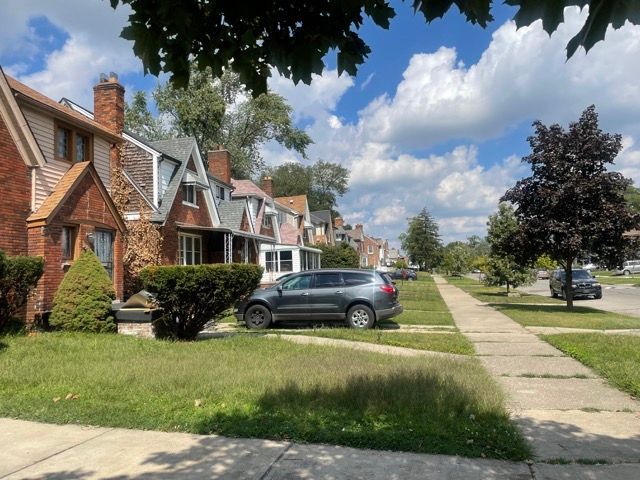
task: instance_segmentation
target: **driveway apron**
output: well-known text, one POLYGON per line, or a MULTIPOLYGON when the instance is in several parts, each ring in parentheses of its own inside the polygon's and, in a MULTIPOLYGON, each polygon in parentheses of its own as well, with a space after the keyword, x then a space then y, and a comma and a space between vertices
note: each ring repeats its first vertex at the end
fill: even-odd
MULTIPOLYGON (((479 359, 507 394, 508 407, 521 430, 533 447, 538 462, 543 462, 538 478, 552 478, 552 471, 566 473, 570 466, 554 464, 570 461, 573 474, 569 478, 589 478, 595 468, 591 463, 625 464, 640 477, 640 403, 628 395, 610 386, 593 371, 553 347, 511 319, 456 287, 449 284, 441 277, 435 277, 438 288, 460 331, 473 343, 479 359)), ((599 478, 605 478, 602 468, 616 465, 597 466, 599 478)), ((617 473, 622 465, 617 465, 617 473)))

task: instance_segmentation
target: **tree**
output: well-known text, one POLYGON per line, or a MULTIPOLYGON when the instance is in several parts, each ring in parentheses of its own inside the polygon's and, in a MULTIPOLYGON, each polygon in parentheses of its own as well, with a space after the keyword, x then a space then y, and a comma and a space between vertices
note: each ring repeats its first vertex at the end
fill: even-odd
POLYGON ((163 126, 161 121, 153 116, 148 107, 147 98, 145 91, 135 91, 131 103, 125 103, 125 124, 127 129, 133 133, 149 140, 160 140, 168 137, 168 133, 163 126))
POLYGON ((462 242, 457 241, 447 244, 445 248, 442 261, 442 267, 448 275, 460 276, 468 272, 470 268, 471 259, 468 245, 462 242))
POLYGON ((498 212, 490 216, 488 222, 487 240, 490 246, 490 253, 486 267, 485 284, 492 286, 501 286, 506 284, 507 293, 508 295, 511 287, 515 288, 532 283, 536 278, 535 273, 530 267, 517 261, 514 256, 502 248, 503 244, 518 230, 518 220, 511 205, 504 202, 499 205, 498 212))
POLYGON ((232 175, 236 178, 249 178, 264 169, 264 162, 260 154, 260 147, 271 140, 306 157, 306 148, 313 142, 307 134, 293 125, 292 109, 280 95, 268 92, 254 98, 249 95, 235 74, 227 72, 218 79, 213 77, 209 68, 201 71, 194 68, 188 84, 185 88, 177 88, 169 83, 159 84, 153 94, 161 118, 156 118, 150 113, 143 93, 137 92, 131 105, 126 107, 125 125, 134 132, 152 139, 180 136, 193 136, 203 151, 215 149, 221 144, 230 151, 232 160, 232 175))
POLYGON ((442 247, 440 238, 438 225, 425 207, 417 216, 409 219, 408 231, 400 235, 400 239, 402 248, 408 255, 411 264, 417 264, 421 270, 429 270, 436 267, 439 263, 441 259, 441 253, 442 247))
POLYGON ((335 209, 338 197, 342 197, 348 190, 349 170, 341 165, 318 159, 314 164, 306 166, 295 162, 290 162, 265 170, 264 175, 270 176, 273 180, 274 197, 284 196, 307 195, 310 211, 331 210, 334 217, 340 216, 335 209))
MULTIPOLYGON (((134 42, 133 51, 142 61, 144 72, 158 76, 162 72, 171 73, 172 83, 179 87, 186 86, 191 72, 189 62, 193 57, 201 71, 208 67, 216 77, 221 77, 225 71, 232 70, 238 74, 241 81, 256 95, 267 92, 267 81, 273 69, 296 82, 310 83, 312 73, 321 74, 325 67, 324 58, 330 51, 336 51, 338 72, 353 75, 372 51, 358 34, 366 19, 387 30, 396 13, 389 0, 330 0, 319 3, 314 0, 301 0, 294 2, 204 2, 197 0, 111 0, 111 7, 116 8, 121 4, 128 4, 132 10, 128 25, 123 28, 121 37, 134 42)), ((637 1, 624 0, 505 0, 506 4, 518 7, 514 19, 518 28, 529 25, 539 19, 543 20, 543 28, 551 35, 564 20, 563 10, 567 6, 589 6, 589 15, 581 29, 567 44, 567 56, 571 57, 580 45, 587 50, 604 38, 607 27, 620 28, 627 20, 636 25, 640 23, 640 8, 637 1)), ((485 28, 493 20, 491 0, 451 0, 429 1, 412 0, 411 5, 415 13, 420 12, 427 23, 442 17, 455 4, 467 21, 485 28)))
POLYGON ((18 256, 8 257, 0 250, 0 333, 23 308, 26 304, 32 290, 37 284, 44 271, 44 260, 39 257, 34 257, 18 256))
POLYGON ((633 186, 629 185, 626 190, 624 195, 625 199, 633 210, 638 213, 640 213, 640 189, 633 186))
POLYGON ((620 263, 626 245, 622 233, 638 226, 639 216, 631 210, 624 198, 624 193, 631 182, 620 173, 607 170, 621 149, 621 135, 601 132, 595 107, 591 106, 584 111, 578 121, 570 124, 568 131, 556 124, 548 127, 538 121, 534 123, 535 134, 528 139, 532 152, 522 160, 530 165, 533 175, 519 181, 501 199, 510 202, 516 207, 515 213, 518 219, 518 228, 500 247, 515 256, 518 260, 533 263, 540 254, 547 254, 564 268, 567 282, 567 308, 573 308, 572 267, 575 260, 586 253, 593 253, 608 264, 620 263))
POLYGON ((536 260, 534 265, 536 269, 541 270, 551 271, 557 269, 557 264, 548 254, 544 254, 539 256, 536 260))
POLYGON ((341 243, 339 246, 321 245, 316 245, 322 252, 321 263, 323 268, 358 268, 360 265, 360 259, 358 253, 352 247, 345 243, 341 243))

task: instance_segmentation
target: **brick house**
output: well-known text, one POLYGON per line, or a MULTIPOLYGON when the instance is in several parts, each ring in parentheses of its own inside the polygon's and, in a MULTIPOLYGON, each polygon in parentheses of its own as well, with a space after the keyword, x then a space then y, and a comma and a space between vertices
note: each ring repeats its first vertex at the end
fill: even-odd
MULTIPOLYGON (((141 209, 150 214, 151 221, 160 227, 162 238, 162 263, 188 265, 204 263, 258 263, 260 244, 274 242, 274 237, 260 234, 251 218, 247 200, 233 200, 231 193, 234 187, 230 182, 230 153, 224 149, 208 152, 208 169, 205 165, 195 138, 187 137, 155 141, 150 141, 123 130, 122 165, 123 174, 133 188, 128 203, 127 220, 135 221, 139 218, 141 209)), ((93 113, 66 99, 62 99, 65 104, 89 118, 93 118, 93 113)))
POLYGON ((250 212, 255 224, 259 226, 263 235, 273 235, 274 243, 261 245, 259 260, 264 269, 262 284, 272 284, 282 275, 291 272, 297 272, 320 267, 321 250, 313 247, 313 227, 309 220, 309 215, 306 196, 273 199, 273 185, 271 177, 265 177, 262 182, 262 189, 250 180, 240 180, 230 179, 235 189, 231 195, 237 199, 245 199, 248 203, 250 212), (304 212, 306 207, 306 216, 293 207, 299 208, 304 212))
POLYGON ((94 89, 94 102, 99 113, 93 121, 30 88, 7 75, 0 69, 0 249, 10 255, 29 255, 43 257, 45 264, 44 272, 25 311, 26 320, 31 323, 51 310, 54 295, 65 273, 83 249, 93 249, 111 277, 118 298, 122 297, 123 277, 122 254, 122 236, 124 225, 109 195, 111 162, 118 158, 122 125, 110 120, 114 110, 123 109, 124 105, 113 101, 120 86, 113 78, 103 77, 94 89))

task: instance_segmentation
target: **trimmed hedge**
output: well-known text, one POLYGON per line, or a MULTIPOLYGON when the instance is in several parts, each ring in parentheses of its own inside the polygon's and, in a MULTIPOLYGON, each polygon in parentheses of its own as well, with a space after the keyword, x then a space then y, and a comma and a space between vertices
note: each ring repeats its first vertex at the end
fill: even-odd
POLYGON ((0 250, 0 332, 2 332, 14 316, 23 308, 27 301, 30 291, 35 286, 42 275, 44 270, 44 262, 42 258, 38 257, 28 257, 22 256, 8 257, 0 250))
POLYGON ((165 310, 165 315, 155 323, 156 337, 178 340, 194 340, 207 323, 218 318, 240 298, 249 294, 258 287, 262 274, 262 266, 246 264, 206 264, 190 266, 151 266, 144 269, 140 275, 145 289, 154 294, 159 304, 165 310))
POLYGON ((343 242, 339 246, 321 245, 317 245, 313 247, 322 250, 321 264, 322 268, 359 268, 360 264, 360 259, 358 253, 350 246, 343 242))
POLYGON ((116 325, 111 311, 112 301, 115 297, 115 292, 110 278, 94 252, 88 250, 83 252, 73 264, 64 277, 55 295, 53 302, 53 310, 48 323, 53 327, 65 330, 102 333, 116 331, 116 325))

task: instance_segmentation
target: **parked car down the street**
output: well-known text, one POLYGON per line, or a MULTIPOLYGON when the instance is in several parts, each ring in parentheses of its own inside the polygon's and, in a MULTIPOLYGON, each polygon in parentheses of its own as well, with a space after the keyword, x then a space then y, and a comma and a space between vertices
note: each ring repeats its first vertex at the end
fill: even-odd
POLYGON ((614 275, 629 275, 633 274, 640 273, 640 260, 627 260, 629 261, 624 261, 621 267, 614 271, 614 275))
POLYGON ((540 279, 549 279, 550 277, 548 270, 538 270, 537 273, 537 278, 540 279))
POLYGON ((399 279, 404 280, 413 281, 417 280, 417 274, 415 270, 411 269, 397 269, 389 273, 389 275, 393 280, 399 279))
MULTIPOLYGON (((583 269, 572 269, 572 286, 573 298, 586 297, 592 297, 596 299, 602 298, 602 288, 600 284, 589 272, 583 269)), ((567 290, 565 270, 560 269, 553 272, 549 280, 550 293, 553 298, 557 297, 566 298, 567 290)))
POLYGON ((362 329, 372 328, 377 321, 394 317, 402 313, 403 307, 398 301, 398 289, 387 274, 371 270, 339 269, 322 269, 305 271, 291 275, 271 287, 255 290, 249 297, 235 304, 234 313, 238 321, 244 321, 249 329, 265 329, 273 322, 284 320, 309 320, 313 321, 332 320, 345 320, 350 327, 362 329))

